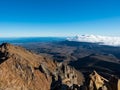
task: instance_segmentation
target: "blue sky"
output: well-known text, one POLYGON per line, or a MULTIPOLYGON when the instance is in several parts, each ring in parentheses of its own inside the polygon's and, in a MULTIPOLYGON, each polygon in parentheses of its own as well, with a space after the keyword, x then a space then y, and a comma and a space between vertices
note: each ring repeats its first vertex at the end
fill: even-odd
POLYGON ((73 36, 77 34, 88 34, 107 35, 120 36, 120 0, 0 0, 0 37, 17 37, 28 36, 26 37, 33 36, 73 36))

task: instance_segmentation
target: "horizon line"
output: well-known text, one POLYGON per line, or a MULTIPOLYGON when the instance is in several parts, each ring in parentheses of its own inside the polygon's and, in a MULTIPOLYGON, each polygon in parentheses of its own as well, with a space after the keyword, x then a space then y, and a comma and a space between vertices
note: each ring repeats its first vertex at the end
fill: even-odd
POLYGON ((0 36, 0 38, 42 38, 46 37, 47 39, 47 37, 50 38, 60 38, 71 37, 75 37, 73 36, 0 36))

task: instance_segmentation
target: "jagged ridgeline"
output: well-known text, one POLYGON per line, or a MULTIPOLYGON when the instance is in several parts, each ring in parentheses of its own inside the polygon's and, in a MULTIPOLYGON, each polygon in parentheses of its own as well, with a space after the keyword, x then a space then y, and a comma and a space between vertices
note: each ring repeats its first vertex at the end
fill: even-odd
POLYGON ((80 72, 69 66, 67 64, 59 63, 46 56, 47 57, 39 55, 38 55, 27 50, 21 47, 15 46, 12 45, 7 43, 4 43, 0 45, 0 90, 120 90, 120 81, 118 77, 112 76, 107 79, 98 74, 96 71, 91 72, 91 74, 86 77, 88 78, 84 78, 84 75, 80 72))

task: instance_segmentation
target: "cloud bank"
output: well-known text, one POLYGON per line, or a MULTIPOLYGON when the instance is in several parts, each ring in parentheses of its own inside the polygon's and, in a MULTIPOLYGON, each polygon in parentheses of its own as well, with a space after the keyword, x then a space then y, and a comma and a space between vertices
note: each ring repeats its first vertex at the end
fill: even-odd
POLYGON ((120 46, 120 37, 113 37, 107 36, 93 35, 77 35, 77 36, 69 38, 66 39, 69 41, 74 41, 81 42, 85 42, 98 43, 99 45, 103 45, 116 46, 120 46))

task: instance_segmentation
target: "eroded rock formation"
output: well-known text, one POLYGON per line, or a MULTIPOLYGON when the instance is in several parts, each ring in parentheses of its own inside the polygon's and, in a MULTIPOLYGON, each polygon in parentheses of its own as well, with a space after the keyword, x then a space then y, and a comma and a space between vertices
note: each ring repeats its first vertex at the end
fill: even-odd
POLYGON ((76 90, 82 85, 83 85, 84 79, 83 75, 82 74, 82 73, 79 72, 74 69, 75 68, 70 67, 67 65, 61 63, 60 62, 57 66, 56 70, 53 75, 53 84, 52 82, 53 85, 52 90, 57 90, 58 86, 60 90, 70 90, 68 89, 73 90, 77 89, 76 90))

